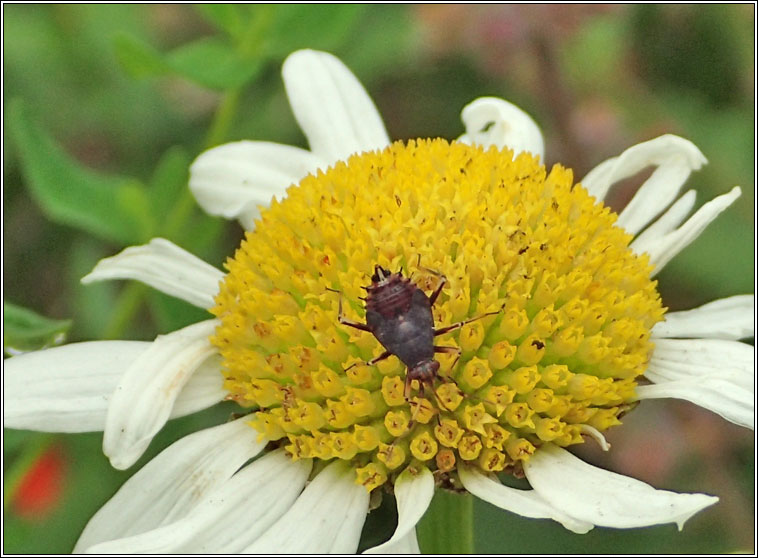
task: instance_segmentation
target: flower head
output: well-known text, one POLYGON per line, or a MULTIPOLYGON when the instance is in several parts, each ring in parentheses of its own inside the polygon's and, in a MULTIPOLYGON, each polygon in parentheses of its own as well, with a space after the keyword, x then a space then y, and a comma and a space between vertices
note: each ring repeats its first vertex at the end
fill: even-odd
POLYGON ((162 239, 102 261, 86 281, 132 277, 210 310, 216 317, 145 344, 104 342, 68 346, 9 360, 11 427, 50 428, 33 401, 22 397, 22 373, 51 374, 38 370, 56 359, 71 375, 61 413, 70 417, 68 430, 104 429, 104 450, 116 467, 131 466, 166 420, 228 398, 251 412, 246 417, 181 439, 138 472, 89 523, 76 548, 96 552, 304 552, 355 552, 372 493, 395 492, 399 516, 396 534, 374 551, 418 551, 414 527, 428 506, 436 486, 466 490, 502 508, 532 518, 550 518, 579 533, 597 526, 634 527, 685 520, 717 499, 703 494, 675 494, 587 465, 563 448, 592 439, 608 449, 603 434, 642 400, 663 397, 685 398, 746 427, 753 422, 752 351, 736 340, 753 334, 752 296, 727 298, 688 312, 666 314, 652 277, 739 195, 739 188, 706 204, 685 222, 695 200, 692 191, 676 199, 684 180, 705 161, 694 144, 670 135, 638 145, 599 166, 579 183, 564 166, 543 167, 543 140, 535 123, 517 107, 493 97, 476 100, 462 111, 467 132, 457 141, 419 140, 390 144, 376 109, 355 78, 337 59, 325 53, 301 50, 286 61, 283 75, 293 109, 310 142, 311 151, 261 142, 239 142, 209 150, 193 164, 190 185, 202 206, 212 214, 238 218, 249 231, 223 274, 162 239), (652 164, 658 167, 623 212, 614 215, 601 201, 612 184, 652 164), (71 401, 107 371, 107 407, 98 399, 77 410, 71 401), (491 473, 525 474, 533 489, 520 491, 501 484, 491 473))
MULTIPOLYGON (((613 225, 616 217, 573 182, 570 171, 557 166, 548 173, 530 153, 435 140, 420 140, 350 157, 347 162, 303 179, 284 199, 265 211, 228 266, 213 312, 222 321, 212 339, 224 360, 225 385, 235 402, 257 409, 253 423, 263 440, 280 440, 293 458, 350 459, 369 490, 389 481, 411 464, 441 472, 435 460, 441 447, 452 449, 443 470, 450 477, 460 464, 487 473, 518 468, 545 442, 566 446, 582 442, 583 429, 605 430, 634 404, 636 380, 644 371, 653 349, 649 331, 664 315, 647 258, 629 250, 631 236, 613 225), (376 326, 408 331, 409 340, 398 339, 390 357, 371 331, 345 328, 338 322, 340 300, 358 301, 374 267, 412 271, 406 303, 397 306, 398 316, 374 310, 376 326), (427 392, 409 397, 404 388, 410 365, 397 357, 405 351, 412 355, 435 348, 443 364, 427 392), (430 323, 410 300, 440 288, 430 323), (438 343, 431 338, 436 324, 462 323, 462 327, 437 336, 438 343), (414 321, 430 332, 427 339, 415 336, 414 321), (436 272, 420 266, 417 262, 433 262, 436 272)), ((367 301, 380 297, 369 290, 367 301)))

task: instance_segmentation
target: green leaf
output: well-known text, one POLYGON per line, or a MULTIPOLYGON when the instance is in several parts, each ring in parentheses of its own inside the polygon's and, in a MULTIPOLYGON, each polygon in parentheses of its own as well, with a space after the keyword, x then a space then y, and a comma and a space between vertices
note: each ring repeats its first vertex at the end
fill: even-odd
POLYGON ((309 48, 332 51, 343 45, 356 23, 359 16, 364 13, 366 6, 350 4, 286 4, 277 6, 274 22, 268 36, 267 53, 273 57, 283 57, 298 49, 309 48))
POLYGON ((217 37, 210 37, 184 45, 176 49, 166 56, 166 61, 175 72, 184 77, 199 84, 210 88, 222 90, 241 86, 253 78, 261 68, 261 59, 242 57, 231 44, 217 37))
POLYGON ((219 29, 226 32, 233 37, 238 37, 243 30, 245 18, 242 13, 242 6, 235 4, 201 4, 196 6, 197 11, 212 23, 219 29))
POLYGON ((4 352, 29 351, 60 344, 64 341, 66 333, 72 325, 72 321, 47 318, 27 309, 8 302, 3 302, 3 323, 4 327, 3 336, 4 352))
POLYGON ((473 497, 469 494, 457 494, 437 489, 430 506, 417 526, 417 535, 421 551, 426 554, 473 554, 474 550, 473 515, 473 497))
POLYGON ((140 39, 132 35, 121 33, 115 37, 114 42, 115 53, 119 62, 126 71, 132 76, 136 78, 142 78, 165 74, 170 71, 170 67, 164 60, 162 54, 147 43, 140 39))
POLYGON ((119 35, 114 41, 117 57, 124 68, 134 77, 141 78, 159 76, 173 73, 208 88, 223 90, 238 87, 250 81, 261 69, 261 60, 241 55, 228 41, 218 37, 207 37, 181 46, 168 53, 161 53, 140 39, 129 35, 119 35))
POLYGON ((82 166, 67 154, 39 127, 33 123, 21 101, 17 99, 10 104, 8 119, 11 134, 18 149, 24 172, 31 193, 49 218, 59 223, 71 226, 92 234, 99 238, 121 244, 139 243, 147 239, 143 211, 135 201, 140 185, 133 179, 96 173, 82 166))
MULTIPOLYGON (((411 6, 383 5, 372 5, 359 19, 344 44, 359 44, 360 48, 343 49, 340 53, 340 57, 356 75, 362 79, 384 74, 397 75, 409 71, 415 74, 422 64, 419 59, 422 49, 417 46, 422 43, 421 34, 417 30, 417 22, 411 11, 411 6), (386 46, 392 44, 392 49, 386 46)), ((469 89, 474 86, 468 82, 469 89)), ((470 89, 466 93, 470 95, 470 89)))

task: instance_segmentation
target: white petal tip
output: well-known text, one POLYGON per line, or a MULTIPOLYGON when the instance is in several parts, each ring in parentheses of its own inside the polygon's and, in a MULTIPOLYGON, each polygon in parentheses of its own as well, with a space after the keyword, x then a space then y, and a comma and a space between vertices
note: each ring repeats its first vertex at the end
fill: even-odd
POLYGON ((474 100, 463 108, 461 116, 466 128, 466 132, 460 141, 480 144, 484 146, 508 147, 514 151, 516 155, 523 151, 530 152, 541 160, 544 158, 544 142, 540 129, 532 118, 524 111, 515 105, 502 99, 491 97, 485 97, 474 100))
POLYGON ((142 282, 160 291, 183 300, 202 308, 210 308, 213 304, 213 298, 218 291, 218 284, 223 277, 223 273, 168 240, 161 238, 154 238, 147 244, 127 247, 118 254, 100 260, 91 272, 80 280, 84 285, 97 281, 130 279, 142 282))
POLYGON ((593 427, 586 424, 582 424, 580 428, 582 434, 589 436, 596 441, 603 451, 607 452, 611 447, 601 432, 593 427))
POLYGON ((693 509, 687 512, 675 520, 678 530, 682 531, 686 522, 697 513, 715 504, 719 501, 718 497, 701 494, 691 494, 690 496, 693 500, 693 509))
POLYGON ((110 257, 99 260, 93 269, 86 275, 80 279, 80 283, 86 285, 105 280, 110 279, 110 278, 106 272, 109 264, 111 263, 116 256, 110 257))
POLYGON ((311 49, 300 49, 289 54, 286 58, 283 64, 283 70, 293 63, 295 64, 321 57, 326 58, 337 58, 327 52, 311 49))
POLYGON ((140 447, 132 447, 127 450, 121 449, 116 453, 113 452, 115 451, 104 443, 103 448, 103 452, 109 460, 112 467, 118 470, 124 470, 128 469, 137 462, 145 450, 147 445, 140 447))
POLYGON ((434 494, 434 477, 430 470, 424 466, 416 472, 409 467, 399 475, 395 487, 398 509, 398 526, 392 537, 384 543, 366 550, 364 554, 375 554, 402 553, 415 543, 415 526, 429 507, 434 494))
POLYGON ((282 76, 293 113, 308 140, 312 152, 328 164, 347 159, 353 154, 385 148, 391 143, 377 109, 367 92, 356 77, 343 62, 331 54, 322 51, 302 50, 294 53, 287 58, 282 69, 282 76))
POLYGON ((707 159, 700 149, 690 140, 674 134, 664 134, 664 135, 639 145, 654 145, 657 150, 671 150, 678 156, 686 159, 688 166, 693 170, 698 170, 704 165, 708 163, 707 159))
POLYGON ((543 496, 551 505, 567 512, 578 519, 600 526, 616 528, 634 528, 673 523, 680 527, 693 515, 717 502, 718 498, 703 494, 679 493, 657 489, 643 482, 589 465, 566 450, 552 444, 546 444, 526 462, 524 467, 527 478, 539 495, 543 496))

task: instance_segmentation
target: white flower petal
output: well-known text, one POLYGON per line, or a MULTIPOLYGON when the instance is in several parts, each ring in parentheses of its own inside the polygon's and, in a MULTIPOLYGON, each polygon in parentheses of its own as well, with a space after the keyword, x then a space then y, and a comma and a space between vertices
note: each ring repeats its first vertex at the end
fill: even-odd
POLYGON ((350 487, 349 494, 345 501, 345 511, 338 530, 333 539, 327 552, 331 554, 352 554, 356 553, 367 514, 368 510, 369 496, 364 487, 360 486, 361 490, 355 489, 356 484, 353 478, 351 481, 354 486, 350 487))
POLYGON ((590 523, 576 519, 553 507, 534 490, 521 490, 506 486, 471 467, 462 466, 459 470, 460 480, 464 487, 473 495, 502 509, 528 518, 545 519, 552 519, 560 523, 567 529, 577 533, 584 534, 591 530, 594 526, 590 523))
POLYGON ((677 360, 685 362, 723 364, 725 359, 742 363, 752 363, 754 359, 754 351, 752 346, 736 341, 716 339, 656 339, 655 344, 654 357, 667 360, 677 360))
MULTIPOLYGON (((84 432, 104 430, 109 402, 122 377, 132 364, 151 347, 152 343, 136 341, 96 341, 71 344, 24 354, 4 360, 4 426, 8 428, 36 430, 50 432, 84 432)), ((220 371, 220 358, 212 356, 205 361, 180 392, 171 411, 171 418, 181 417, 206 408, 224 399, 228 392, 223 389, 223 377, 220 371)))
POLYGON ((645 376, 652 381, 657 381, 655 374, 665 374, 665 380, 686 380, 709 375, 730 381, 749 391, 754 391, 755 371, 755 350, 752 346, 735 341, 712 339, 695 339, 691 340, 673 339, 657 339, 651 362, 650 370, 646 371, 645 376))
MULTIPOLYGON (((417 554, 421 553, 418 542, 415 528, 409 531, 405 536, 397 540, 391 545, 385 547, 382 553, 386 555, 395 554, 400 555, 417 554)), ((369 549, 363 553, 368 553, 369 549)))
POLYGON ((682 381, 689 382, 696 382, 698 378, 712 377, 729 382, 749 392, 754 392, 754 370, 752 366, 746 366, 742 363, 737 364, 727 361, 720 363, 707 363, 701 364, 684 361, 673 361, 652 358, 644 374, 647 379, 654 383, 662 383, 682 381))
POLYGON ((4 426, 10 428, 58 432, 77 432, 100 431, 104 429, 108 405, 112 394, 126 370, 143 354, 149 349, 151 343, 132 341, 96 341, 71 344, 23 354, 4 360, 4 426))
POLYGON ((273 198, 280 199, 284 197, 288 187, 320 168, 326 168, 328 163, 308 151, 296 147, 268 142, 254 141, 238 141, 213 148, 201 154, 190 167, 189 186, 199 205, 209 214, 230 219, 239 219, 248 231, 254 228, 254 220, 260 216, 258 206, 268 206, 273 198))
POLYGON ((254 543, 241 552, 246 553, 264 554, 343 553, 354 553, 357 549, 361 531, 368 509, 368 494, 363 486, 355 483, 355 476, 349 464, 340 459, 329 465, 312 480, 291 508, 282 516, 254 543))
POLYGON ((650 276, 654 276, 659 271, 676 255, 680 252, 701 234, 706 227, 723 211, 728 207, 741 195, 740 187, 735 187, 727 194, 720 196, 705 204, 682 225, 678 228, 658 238, 655 243, 642 245, 635 241, 629 246, 637 255, 646 252, 650 255, 650 262, 656 267, 650 276))
POLYGON ((176 398, 195 370, 209 357, 217 351, 208 338, 215 331, 218 321, 214 319, 198 323, 164 336, 159 336, 143 354, 126 370, 113 394, 108 410, 103 439, 103 451, 110 459, 112 465, 120 470, 130 466, 141 456, 153 437, 168 420, 176 398))
POLYGON ((652 336, 656 338, 707 338, 737 340, 754 336, 755 326, 755 320, 754 295, 741 295, 717 300, 692 310, 666 313, 664 321, 655 325, 652 330, 652 336))
POLYGON ((755 349, 749 345, 735 341, 716 339, 655 339, 656 346, 644 376, 656 385, 637 387, 637 399, 677 398, 683 399, 718 414, 729 421, 753 429, 755 420, 755 349))
POLYGON ((272 524, 289 509, 304 487, 312 465, 310 460, 293 461, 280 449, 259 459, 207 493, 205 497, 183 519, 147 532, 98 544, 86 549, 89 554, 169 554, 202 553, 223 554, 238 553, 258 537, 272 524))
POLYGON ((74 549, 74 553, 79 553, 98 543, 139 534, 178 520, 187 515, 207 494, 226 481, 247 461, 262 451, 266 444, 256 442, 257 433, 248 423, 249 417, 244 417, 233 422, 191 434, 172 444, 131 477, 107 503, 90 519, 74 549))
POLYGON ((219 282, 225 277, 222 272, 167 240, 160 238, 154 238, 147 245, 128 247, 117 255, 100 260, 93 270, 80 281, 85 284, 97 281, 117 279, 132 279, 140 281, 160 291, 205 309, 211 308, 214 304, 213 299, 218 291, 219 282))
POLYGON ((170 418, 175 418, 195 413, 223 401, 229 393, 223 386, 224 378, 221 369, 221 363, 222 359, 220 355, 216 354, 208 357, 193 374, 178 394, 170 413, 170 418))
POLYGON ((410 532, 415 532, 415 527, 430 505, 434 492, 434 479, 430 470, 424 467, 414 474, 409 468, 399 475, 395 485, 395 495, 397 500, 398 514, 397 528, 392 537, 384 543, 366 550, 365 554, 398 553, 392 550, 397 544, 407 544, 406 538, 410 532))
POLYGON ((754 429, 755 415, 754 410, 755 400, 754 393, 743 388, 734 382, 720 377, 708 376, 700 376, 692 379, 664 382, 643 386, 636 387, 636 394, 638 400, 665 398, 673 398, 685 400, 716 413, 731 422, 747 428, 754 429))
POLYGON ((680 225, 691 211, 694 206, 696 199, 696 191, 690 190, 682 196, 662 215, 651 224, 642 232, 635 237, 634 242, 638 247, 638 251, 642 252, 647 251, 647 246, 655 245, 664 236, 680 225))
POLYGON ((718 498, 702 494, 682 494, 656 489, 640 481, 591 466, 560 447, 550 444, 545 444, 523 465, 527 478, 535 490, 553 506, 577 518, 597 525, 618 528, 633 528, 674 522, 681 529, 687 519, 699 511, 717 502, 718 498))
POLYGON ((295 117, 307 138, 312 152, 330 164, 347 159, 351 154, 386 148, 391 143, 381 118, 373 102, 359 81, 339 59, 328 53, 310 50, 301 50, 292 54, 285 60, 282 71, 285 87, 295 117))
POLYGON ((652 160, 658 167, 638 190, 632 199, 621 212, 616 224, 632 234, 636 234, 641 230, 666 208, 674 199, 692 171, 698 169, 707 161, 701 152, 690 142, 676 136, 663 136, 646 143, 644 151, 648 150, 652 160))
POLYGON ((475 100, 464 107, 461 116, 467 132, 458 140, 467 143, 480 144, 486 147, 492 145, 498 148, 508 147, 513 150, 516 156, 523 151, 530 152, 544 162, 544 141, 539 128, 532 118, 517 106, 502 99, 491 97, 483 97, 475 100))
POLYGON ((593 196, 599 200, 603 200, 611 186, 615 183, 631 176, 650 166, 658 167, 653 174, 642 186, 624 211, 627 215, 619 218, 619 224, 628 231, 634 233, 638 231, 672 201, 691 171, 699 169, 707 160, 696 146, 686 139, 668 134, 630 147, 617 157, 606 160, 588 173, 580 183, 593 196))

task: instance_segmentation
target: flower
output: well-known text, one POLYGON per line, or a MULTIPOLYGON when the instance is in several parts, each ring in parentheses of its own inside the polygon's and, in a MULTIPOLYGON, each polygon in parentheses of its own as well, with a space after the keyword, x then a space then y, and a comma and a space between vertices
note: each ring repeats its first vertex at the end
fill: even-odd
POLYGON ((357 80, 341 62, 329 54, 302 50, 288 57, 282 72, 290 101, 312 151, 263 142, 238 142, 214 148, 198 157, 191 169, 190 188, 208 213, 240 220, 249 232, 224 274, 162 238, 101 261, 83 281, 133 278, 212 312, 216 317, 147 342, 83 342, 6 360, 6 427, 70 432, 104 430, 103 450, 117 468, 131 467, 166 421, 230 398, 255 413, 188 436, 167 448, 132 477, 89 522, 74 550, 104 552, 355 552, 369 506, 369 493, 392 486, 399 507, 396 533, 372 552, 418 551, 414 528, 430 503, 436 485, 461 488, 504 509, 527 517, 552 519, 581 534, 597 525, 623 528, 684 521, 718 499, 704 494, 675 494, 586 464, 563 448, 590 438, 607 448, 603 433, 641 400, 672 397, 689 400, 743 426, 753 426, 752 349, 737 340, 753 335, 752 295, 719 300, 690 311, 665 314, 652 277, 740 195, 739 187, 707 203, 685 221, 694 204, 694 191, 676 198, 684 181, 706 161, 695 145, 671 134, 645 142, 598 166, 577 186, 570 171, 558 165, 548 172, 540 163, 544 146, 539 128, 522 110, 498 98, 479 98, 462 110, 467 132, 455 142, 424 140, 390 144, 377 110, 357 80), (406 366, 384 350, 364 322, 357 295, 367 286, 369 301, 388 285, 430 304, 440 339, 438 381, 405 384, 406 366), (618 217, 599 202, 613 184, 652 164, 657 168, 618 217), (520 491, 501 484, 493 474, 500 471, 524 473, 533 489, 520 491), (401 265, 414 274, 412 284, 400 271, 401 265))

